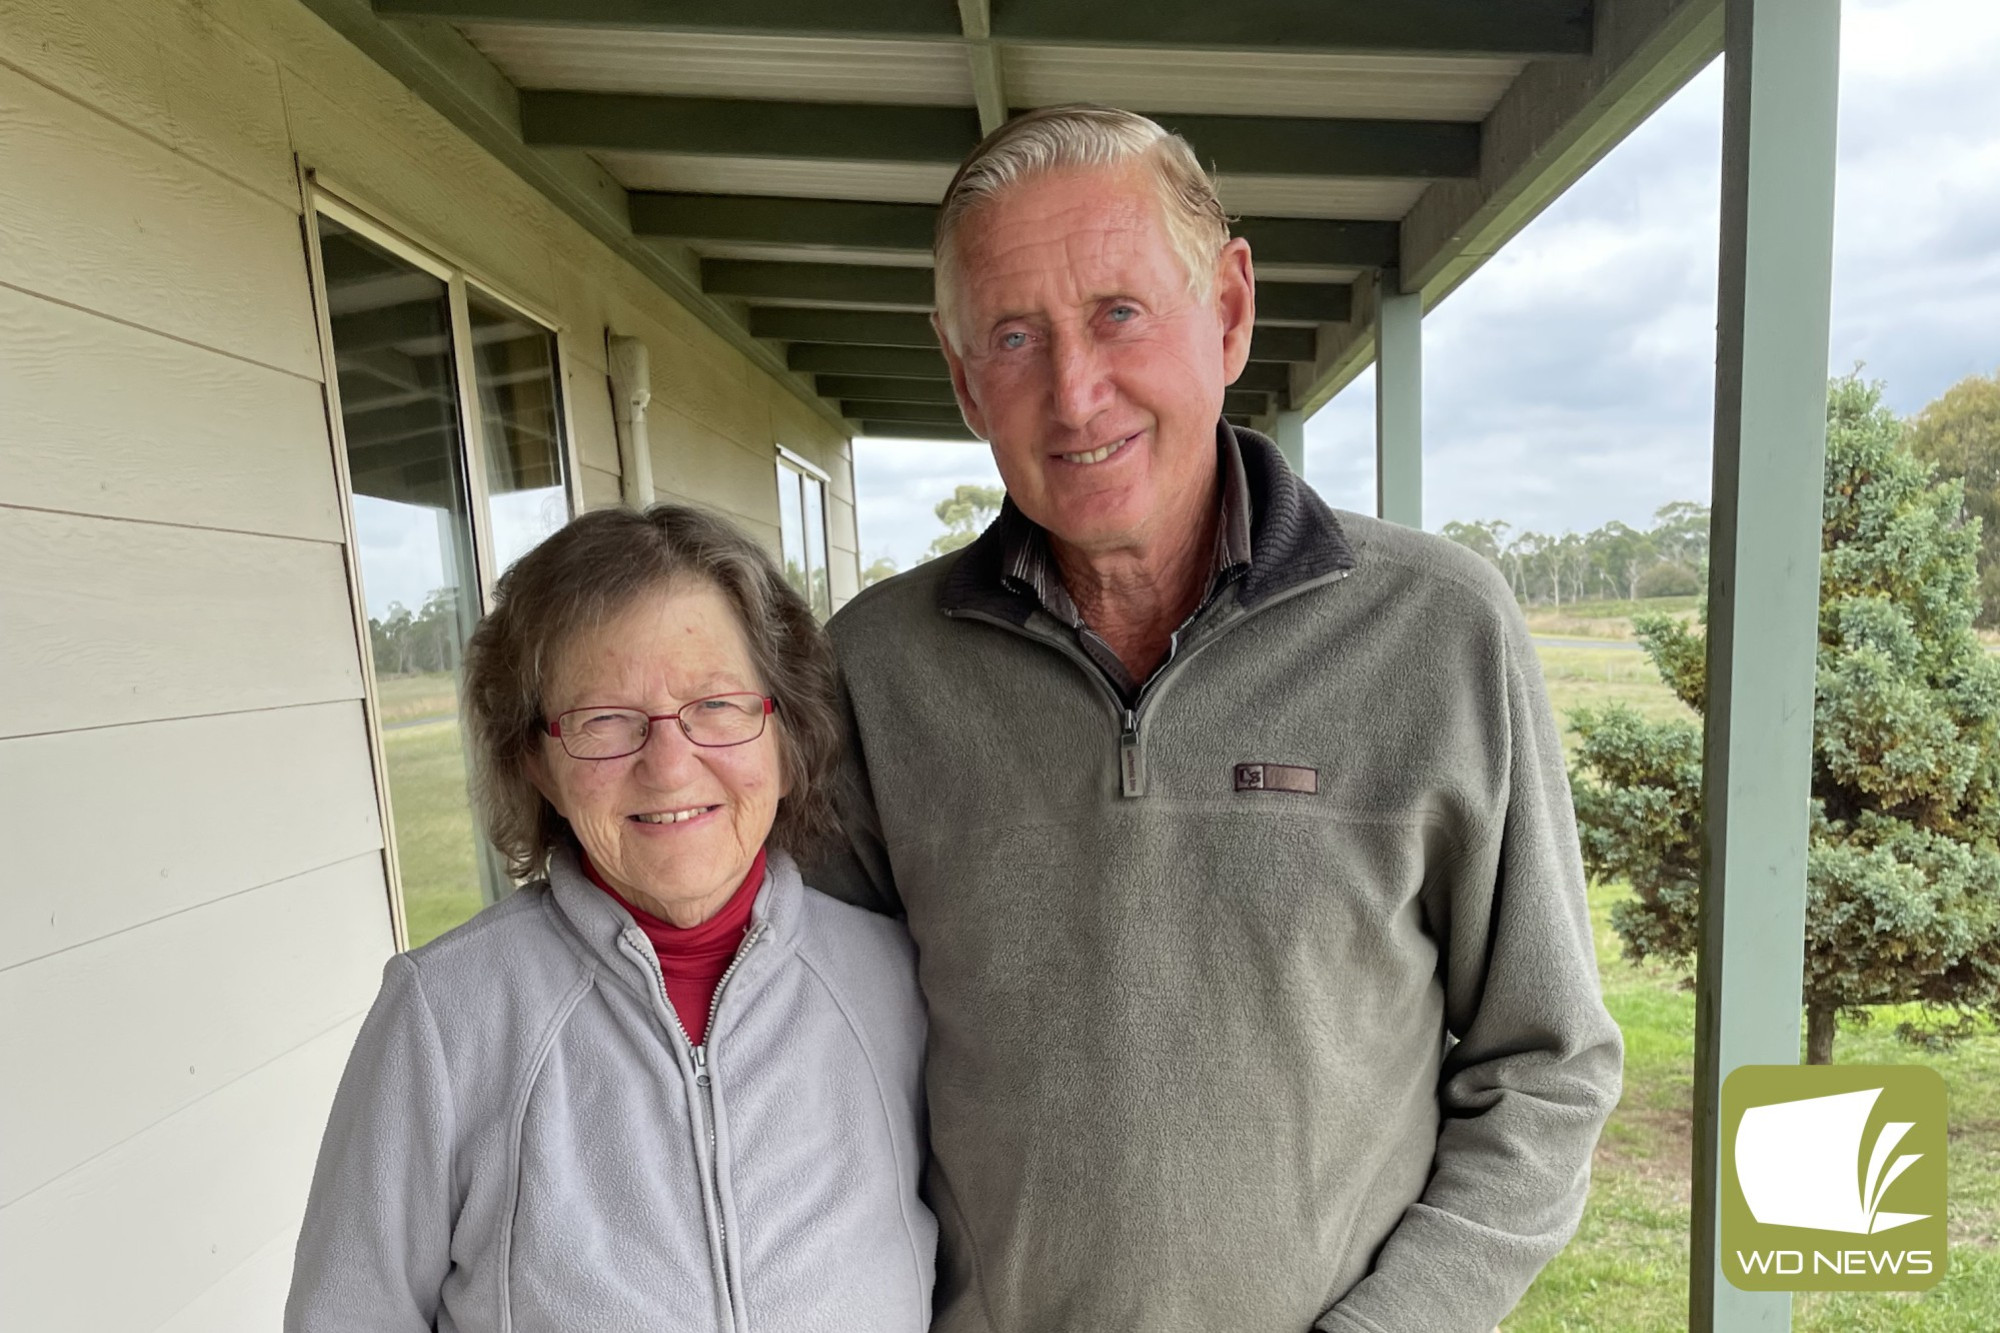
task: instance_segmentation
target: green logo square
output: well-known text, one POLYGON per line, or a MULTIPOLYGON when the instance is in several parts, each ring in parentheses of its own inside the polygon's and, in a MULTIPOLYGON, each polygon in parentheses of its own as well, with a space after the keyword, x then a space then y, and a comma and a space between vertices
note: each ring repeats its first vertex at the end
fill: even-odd
POLYGON ((1945 1085, 1937 1071, 1918 1066, 1739 1066, 1722 1084, 1722 1270, 1732 1284, 1746 1290, 1916 1291, 1934 1286, 1946 1272, 1947 1114, 1945 1085))

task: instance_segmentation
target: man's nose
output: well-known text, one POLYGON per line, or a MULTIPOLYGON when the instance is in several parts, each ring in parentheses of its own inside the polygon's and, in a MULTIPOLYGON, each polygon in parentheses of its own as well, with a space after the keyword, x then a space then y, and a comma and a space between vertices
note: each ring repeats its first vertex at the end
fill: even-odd
POLYGON ((1100 411, 1111 395, 1107 370, 1101 350, 1087 333, 1060 331, 1052 339, 1052 388, 1055 414, 1059 425, 1080 430, 1100 411))

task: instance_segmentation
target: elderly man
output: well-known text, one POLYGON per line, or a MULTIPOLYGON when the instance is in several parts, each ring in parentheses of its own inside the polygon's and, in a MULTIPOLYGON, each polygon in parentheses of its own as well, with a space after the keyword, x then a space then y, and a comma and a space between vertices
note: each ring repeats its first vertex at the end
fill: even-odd
POLYGON ((945 1332, 1472 1333, 1493 1328, 1577 1225, 1594 1141, 1619 1092, 1620 1037, 1602 1005, 1563 759, 1530 641, 1505 584, 1483 562, 1441 539, 1327 508, 1262 436, 1221 423, 1222 392, 1246 364, 1255 312, 1252 262, 1188 146, 1141 116, 1072 106, 1021 116, 982 143, 950 186, 937 229, 937 325, 966 422, 991 445, 1010 502, 971 546, 863 593, 832 622, 853 731, 843 810, 850 845, 812 880, 847 899, 908 916, 929 1011, 930 1200, 943 1228, 935 1328, 945 1332))

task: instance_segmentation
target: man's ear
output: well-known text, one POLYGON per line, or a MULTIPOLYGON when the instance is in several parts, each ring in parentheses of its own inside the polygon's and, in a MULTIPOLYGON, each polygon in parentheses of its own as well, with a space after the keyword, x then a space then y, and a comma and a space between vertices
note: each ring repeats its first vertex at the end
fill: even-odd
POLYGON ((982 440, 990 440, 984 415, 969 389, 963 361, 957 352, 938 312, 934 310, 931 315, 931 323, 946 361, 956 399, 968 428, 982 440))
POLYGON ((1225 383, 1234 383, 1241 375, 1249 358, 1255 319, 1254 271, 1249 243, 1239 236, 1228 241, 1218 256, 1214 297, 1223 335, 1223 366, 1225 383))

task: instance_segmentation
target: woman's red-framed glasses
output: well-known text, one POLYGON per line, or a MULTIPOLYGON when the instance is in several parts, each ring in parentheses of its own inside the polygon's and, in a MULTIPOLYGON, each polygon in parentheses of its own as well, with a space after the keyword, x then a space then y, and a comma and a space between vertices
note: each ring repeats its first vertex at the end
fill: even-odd
POLYGON ((747 743, 762 736, 768 717, 777 710, 775 698, 749 693, 728 693, 692 700, 670 714, 650 715, 639 709, 595 706, 567 710, 547 724, 547 733, 558 740, 570 757, 587 760, 606 760, 629 756, 645 747, 654 723, 674 720, 692 744, 707 748, 723 748, 747 743))

